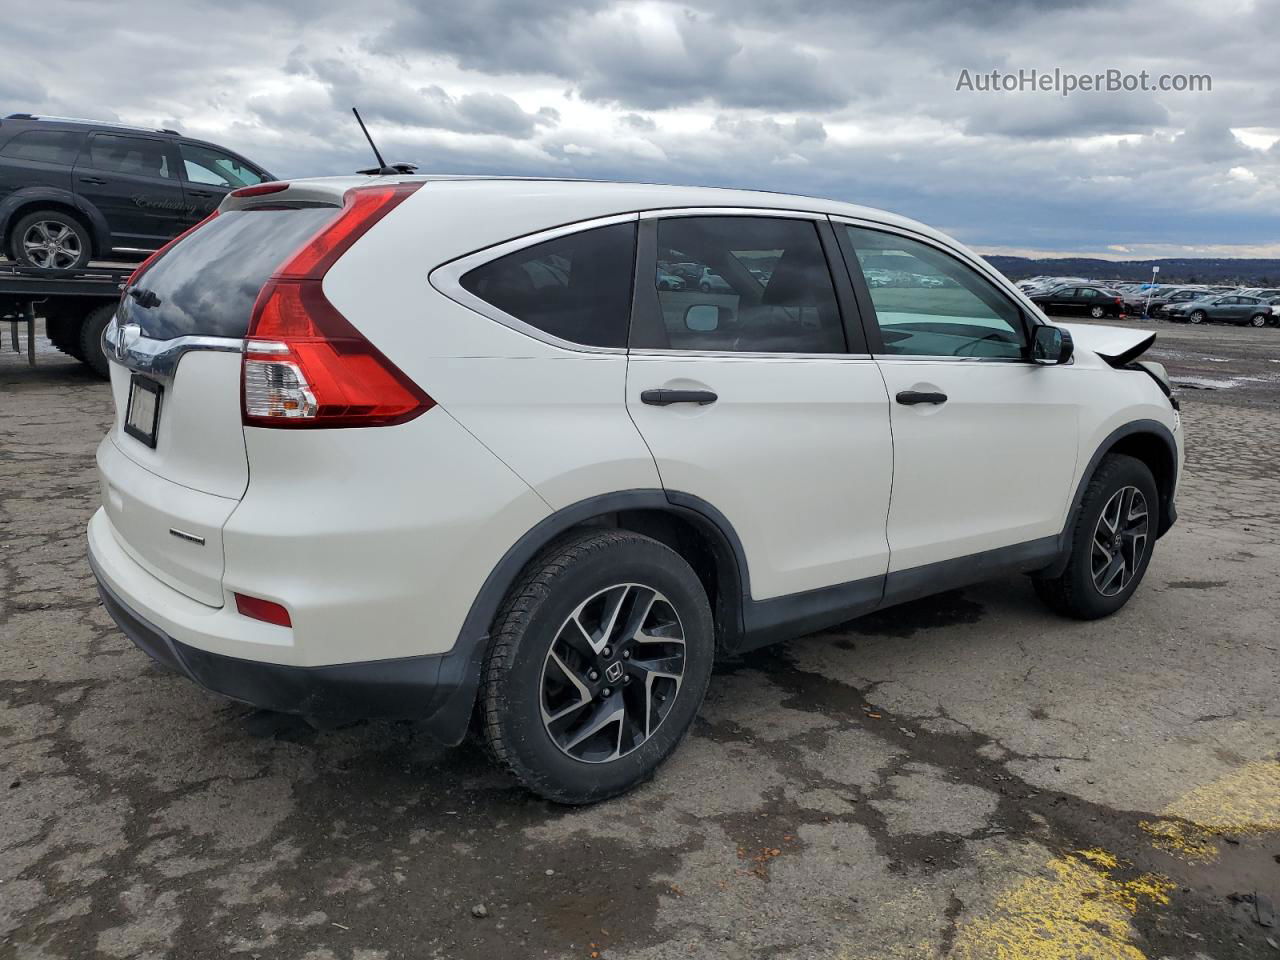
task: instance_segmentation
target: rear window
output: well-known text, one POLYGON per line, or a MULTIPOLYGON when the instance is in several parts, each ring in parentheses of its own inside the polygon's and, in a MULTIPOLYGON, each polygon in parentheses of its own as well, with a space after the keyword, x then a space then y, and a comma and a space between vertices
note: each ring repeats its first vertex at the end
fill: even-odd
POLYGON ((130 296, 123 298, 118 316, 122 323, 137 323, 146 337, 165 340, 188 335, 240 338, 246 335, 255 298, 271 274, 340 211, 334 206, 309 207, 270 207, 224 212, 166 253, 144 274, 130 296))
POLYGON ((18 133, 0 151, 0 156, 17 159, 70 165, 75 161, 84 134, 70 131, 40 130, 32 130, 18 133))

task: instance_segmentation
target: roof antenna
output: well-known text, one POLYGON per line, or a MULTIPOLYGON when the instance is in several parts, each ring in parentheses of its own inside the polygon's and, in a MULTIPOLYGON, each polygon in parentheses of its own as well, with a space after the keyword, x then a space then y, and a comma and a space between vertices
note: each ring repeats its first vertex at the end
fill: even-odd
POLYGON ((353 106, 352 111, 373 152, 379 167, 359 170, 358 173, 368 175, 401 175, 413 173, 417 168, 416 164, 405 162, 398 162, 389 166, 384 160, 366 127, 357 109, 353 106))

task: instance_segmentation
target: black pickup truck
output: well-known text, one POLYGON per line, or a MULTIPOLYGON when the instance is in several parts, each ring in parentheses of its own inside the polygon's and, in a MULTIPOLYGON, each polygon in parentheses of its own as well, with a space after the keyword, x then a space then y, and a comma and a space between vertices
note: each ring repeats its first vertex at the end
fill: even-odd
POLYGON ((114 314, 124 284, 134 268, 88 267, 77 270, 44 270, 0 262, 0 333, 7 332, 13 349, 18 350, 23 339, 29 362, 35 364, 36 318, 44 318, 47 338, 56 348, 82 362, 103 378, 108 377, 108 363, 101 344, 102 333, 114 314))

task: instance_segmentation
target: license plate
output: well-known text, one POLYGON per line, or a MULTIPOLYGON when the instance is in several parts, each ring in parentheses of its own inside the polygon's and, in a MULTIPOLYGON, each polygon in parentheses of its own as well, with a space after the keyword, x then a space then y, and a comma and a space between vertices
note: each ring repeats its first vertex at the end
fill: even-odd
POLYGON ((124 427, 126 433, 152 448, 156 448, 156 439, 161 409, 161 403, 163 388, 160 384, 136 374, 131 377, 128 404, 124 427))

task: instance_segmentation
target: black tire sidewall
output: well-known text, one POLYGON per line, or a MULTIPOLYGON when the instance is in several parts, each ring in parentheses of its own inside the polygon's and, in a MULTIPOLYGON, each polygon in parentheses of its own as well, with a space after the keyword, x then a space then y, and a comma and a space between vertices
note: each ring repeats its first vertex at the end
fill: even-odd
POLYGON ((1071 594, 1086 614, 1093 617, 1110 615, 1124 606, 1142 581, 1153 554, 1159 517, 1158 489, 1150 470, 1138 460, 1125 456, 1116 456, 1105 461, 1096 481, 1091 482, 1083 503, 1072 546, 1072 556, 1067 573, 1071 580, 1071 594), (1102 595, 1093 584, 1091 560, 1094 532, 1103 508, 1115 493, 1124 486, 1133 486, 1142 491, 1148 506, 1148 531, 1146 547, 1138 569, 1123 590, 1111 597, 1102 595))
POLYGON ((87 229, 76 217, 59 210, 45 209, 23 216, 16 224, 11 235, 10 246, 10 254, 14 261, 25 266, 35 266, 23 256, 21 248, 21 238, 31 224, 43 220, 56 221, 65 224, 76 233, 81 243, 81 257, 69 267, 59 269, 72 270, 80 268, 88 264, 92 258, 92 239, 87 229))
POLYGON ((613 796, 649 778, 686 733, 703 701, 714 661, 714 638, 710 608, 697 577, 680 556, 665 546, 638 535, 566 566, 554 579, 544 600, 531 610, 504 676, 504 709, 498 721, 503 729, 503 742, 523 771, 523 779, 541 795, 563 802, 587 803, 613 796), (543 726, 540 709, 540 686, 545 654, 557 630, 579 604, 602 589, 622 583, 640 583, 658 590, 672 602, 685 634, 686 667, 675 705, 649 740, 627 755, 606 763, 587 763, 567 757, 551 739, 543 726))
POLYGON ((114 315, 115 305, 105 304, 94 309, 87 314, 79 331, 79 353, 77 357, 91 369, 95 374, 104 379, 110 378, 109 361, 102 347, 102 334, 114 315))

